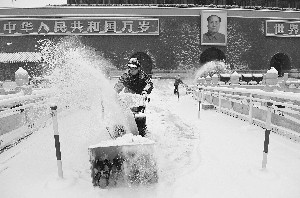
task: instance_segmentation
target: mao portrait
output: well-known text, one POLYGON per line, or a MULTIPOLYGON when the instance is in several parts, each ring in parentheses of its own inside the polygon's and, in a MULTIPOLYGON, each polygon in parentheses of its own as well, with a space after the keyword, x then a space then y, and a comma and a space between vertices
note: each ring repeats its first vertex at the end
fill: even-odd
POLYGON ((227 16, 225 12, 211 12, 213 11, 207 12, 203 11, 201 17, 201 32, 202 37, 201 42, 202 45, 226 45, 226 39, 227 41, 226 35, 227 31, 227 16))

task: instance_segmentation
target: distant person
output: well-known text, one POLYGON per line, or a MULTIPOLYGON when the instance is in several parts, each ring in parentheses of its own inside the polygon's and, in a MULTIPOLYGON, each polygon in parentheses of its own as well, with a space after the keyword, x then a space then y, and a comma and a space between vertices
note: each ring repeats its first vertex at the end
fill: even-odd
POLYGON ((207 18, 208 23, 207 28, 208 26, 208 33, 207 31, 204 35, 203 33, 203 43, 225 43, 225 35, 221 33, 219 33, 219 31, 221 19, 219 16, 215 15, 212 15, 207 18))
POLYGON ((179 73, 175 79, 174 86, 174 94, 177 94, 178 92, 178 88, 179 84, 184 84, 182 80, 181 79, 181 78, 179 73))

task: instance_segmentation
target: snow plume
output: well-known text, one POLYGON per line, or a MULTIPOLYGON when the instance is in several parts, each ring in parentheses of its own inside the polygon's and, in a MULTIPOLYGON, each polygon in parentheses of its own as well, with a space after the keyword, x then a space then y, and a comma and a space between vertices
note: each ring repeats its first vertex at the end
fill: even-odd
POLYGON ((112 68, 114 66, 98 52, 91 48, 86 46, 81 42, 79 37, 65 37, 56 42, 46 40, 40 41, 41 45, 41 51, 45 65, 43 69, 44 77, 50 79, 49 88, 55 90, 53 95, 50 97, 51 102, 57 104, 60 109, 68 109, 68 111, 74 111, 80 109, 84 109, 92 111, 98 118, 99 122, 103 117, 108 122, 107 125, 119 124, 124 126, 126 131, 131 131, 129 124, 134 122, 132 120, 128 121, 128 119, 133 119, 133 116, 130 117, 119 105, 117 95, 111 84, 104 74, 108 68, 112 68), (102 109, 104 109, 104 114, 102 114, 102 109))
POLYGON ((196 73, 194 81, 196 82, 199 77, 204 77, 210 76, 210 77, 215 74, 229 73, 228 74, 232 73, 232 71, 230 69, 229 65, 225 64, 225 62, 223 61, 211 61, 206 63, 205 63, 196 73))

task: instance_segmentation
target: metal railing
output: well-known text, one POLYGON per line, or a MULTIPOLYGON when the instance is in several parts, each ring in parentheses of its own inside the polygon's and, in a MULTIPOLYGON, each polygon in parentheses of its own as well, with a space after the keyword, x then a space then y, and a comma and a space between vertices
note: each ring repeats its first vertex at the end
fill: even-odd
POLYGON ((194 92, 194 97, 202 104, 206 102, 214 105, 218 112, 221 112, 230 115, 261 127, 266 129, 267 115, 269 109, 271 113, 270 119, 271 125, 271 131, 285 136, 296 141, 300 141, 300 93, 284 92, 280 91, 272 92, 268 92, 263 90, 239 88, 220 87, 204 86, 199 86, 194 92))
POLYGON ((25 95, 21 93, 5 95, 0 97, 0 153, 6 149, 18 143, 22 139, 26 138, 41 127, 44 126, 48 119, 51 118, 50 112, 49 95, 54 94, 48 90, 38 90, 29 95, 25 95))

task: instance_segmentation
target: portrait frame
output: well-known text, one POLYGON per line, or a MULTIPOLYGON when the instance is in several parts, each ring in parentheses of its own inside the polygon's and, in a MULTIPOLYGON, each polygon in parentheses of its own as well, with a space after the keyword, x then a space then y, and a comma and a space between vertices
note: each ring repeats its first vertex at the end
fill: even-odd
POLYGON ((205 10, 201 11, 201 45, 209 45, 226 46, 227 44, 227 12, 222 10, 205 10), (204 40, 204 34, 208 32, 208 23, 207 18, 212 15, 216 15, 221 18, 221 20, 220 27, 218 32, 226 36, 224 42, 208 42, 204 40))

